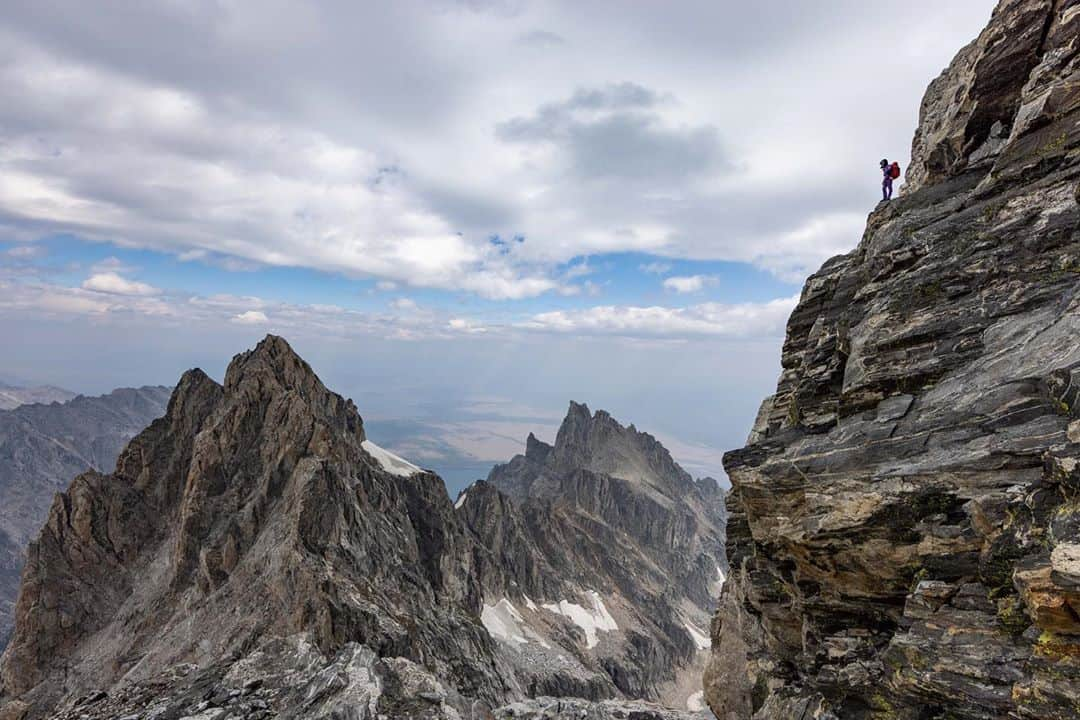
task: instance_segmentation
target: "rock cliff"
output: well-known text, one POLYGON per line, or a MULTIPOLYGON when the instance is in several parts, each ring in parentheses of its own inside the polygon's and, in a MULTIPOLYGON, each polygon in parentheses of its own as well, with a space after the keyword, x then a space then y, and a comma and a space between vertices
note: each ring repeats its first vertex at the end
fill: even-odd
POLYGON ((926 91, 903 196, 874 210, 856 250, 831 260, 809 279, 788 324, 778 391, 764 402, 746 446, 724 457, 731 480, 727 549, 732 572, 713 626, 713 660, 706 677, 707 699, 718 717, 884 719, 1077 718, 1080 712, 1080 189, 1080 0, 1002 0, 984 31, 926 91))
POLYGON ((171 389, 162 387, 144 387, 136 389, 120 389, 99 397, 77 396, 65 402, 24 404, 10 411, 0 411, 0 650, 5 645, 12 626, 14 608, 26 546, 39 530, 46 517, 54 494, 65 489, 75 475, 88 469, 105 470, 112 468, 123 446, 154 419, 163 415, 171 389))

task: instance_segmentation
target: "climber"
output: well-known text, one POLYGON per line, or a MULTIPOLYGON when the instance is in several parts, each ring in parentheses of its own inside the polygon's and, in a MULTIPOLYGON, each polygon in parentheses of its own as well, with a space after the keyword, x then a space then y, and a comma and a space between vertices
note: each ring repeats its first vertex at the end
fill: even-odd
POLYGON ((892 184, 894 179, 899 178, 900 174, 900 168, 897 162, 890 163, 887 159, 881 159, 880 166, 883 172, 883 180, 882 185, 883 201, 887 201, 891 199, 892 193, 892 184))

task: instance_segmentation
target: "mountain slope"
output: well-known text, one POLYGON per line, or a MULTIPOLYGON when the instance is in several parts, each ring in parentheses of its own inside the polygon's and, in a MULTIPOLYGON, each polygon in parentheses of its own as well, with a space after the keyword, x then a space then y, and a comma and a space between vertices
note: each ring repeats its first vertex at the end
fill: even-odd
POLYGON ((777 394, 766 400, 746 446, 724 458, 732 483, 727 549, 733 572, 714 626, 714 659, 707 678, 708 700, 719 718, 797 718, 1076 718, 1080 703, 1080 527, 1076 522, 1080 498, 1080 344, 1080 54, 1080 2, 1073 0, 1003 0, 982 34, 926 92, 904 196, 875 210, 857 250, 829 261, 809 280, 789 321, 777 394))
POLYGON ((10 410, 25 404, 49 404, 54 402, 63 403, 74 398, 76 394, 58 387, 50 386, 24 387, 13 386, 0 382, 0 410, 10 410))
POLYGON ((65 489, 74 475, 89 469, 103 470, 111 468, 124 445, 137 433, 163 414, 170 390, 162 387, 144 387, 137 389, 121 389, 100 397, 78 396, 62 404, 27 404, 10 411, 0 411, 0 648, 4 645, 12 624, 12 615, 26 546, 40 528, 55 493, 65 489))
POLYGON ((478 539, 478 564, 484 589, 485 624, 500 641, 500 651, 529 693, 593 697, 644 697, 683 709, 698 690, 708 621, 722 578, 723 513, 720 490, 712 478, 694 482, 652 436, 621 425, 603 411, 591 414, 585 405, 572 403, 553 446, 529 436, 525 454, 493 469, 487 480, 474 484, 458 498, 458 511, 478 539))
MULTIPOLYGON (((479 565, 491 558, 455 510, 440 479, 371 443, 353 403, 329 391, 282 338, 269 336, 253 350, 234 357, 221 386, 196 369, 185 374, 170 399, 167 413, 129 443, 111 474, 83 473, 53 504, 41 533, 31 545, 18 602, 14 635, 0 663, 0 719, 49 717, 96 720, 129 716, 218 718, 537 717, 559 712, 563 700, 529 699, 491 634, 485 587, 505 571, 479 565)), ((619 699, 587 708, 594 718, 690 716, 619 699)))

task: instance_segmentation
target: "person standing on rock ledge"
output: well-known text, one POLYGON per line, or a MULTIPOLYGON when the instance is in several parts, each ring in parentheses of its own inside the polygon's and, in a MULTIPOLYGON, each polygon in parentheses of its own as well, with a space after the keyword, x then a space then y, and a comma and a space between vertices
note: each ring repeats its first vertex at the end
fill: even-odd
POLYGON ((895 162, 891 163, 886 159, 881 159, 880 166, 883 172, 883 180, 882 185, 883 201, 891 200, 893 187, 892 186, 894 179, 899 177, 900 173, 899 164, 895 162))

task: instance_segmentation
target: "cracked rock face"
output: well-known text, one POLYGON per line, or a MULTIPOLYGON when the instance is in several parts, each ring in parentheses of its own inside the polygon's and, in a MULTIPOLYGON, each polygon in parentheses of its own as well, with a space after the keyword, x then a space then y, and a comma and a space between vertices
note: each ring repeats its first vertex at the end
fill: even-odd
POLYGON ((714 660, 706 679, 707 699, 720 718, 1076 718, 1080 709, 1080 608, 1077 556, 1080 528, 1080 0, 1003 0, 980 37, 960 53, 925 95, 904 196, 874 211, 858 249, 829 261, 809 280, 789 321, 777 393, 765 401, 746 447, 727 454, 724 464, 731 479, 727 550, 733 573, 713 625, 714 660))

